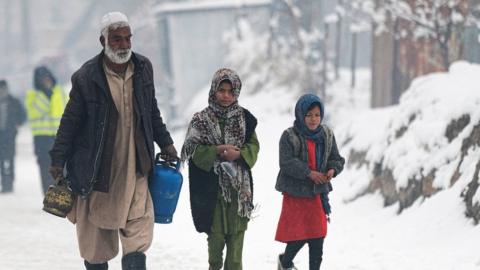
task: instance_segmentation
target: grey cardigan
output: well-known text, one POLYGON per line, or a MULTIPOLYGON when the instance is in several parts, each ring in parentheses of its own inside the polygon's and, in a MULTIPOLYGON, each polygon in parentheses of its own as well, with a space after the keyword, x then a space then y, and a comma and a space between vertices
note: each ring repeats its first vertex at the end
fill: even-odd
MULTIPOLYGON (((308 154, 306 140, 295 127, 291 127, 283 132, 280 140, 279 155, 280 169, 275 187, 278 191, 287 193, 293 196, 300 197, 311 197, 321 193, 327 193, 332 190, 331 184, 321 184, 317 185, 307 177, 311 171, 308 165, 308 154)), ((335 169, 334 177, 342 171, 345 162, 344 158, 340 156, 332 130, 325 125, 322 125, 323 135, 325 139, 324 156, 321 166, 320 172, 325 173, 330 169, 335 169)))

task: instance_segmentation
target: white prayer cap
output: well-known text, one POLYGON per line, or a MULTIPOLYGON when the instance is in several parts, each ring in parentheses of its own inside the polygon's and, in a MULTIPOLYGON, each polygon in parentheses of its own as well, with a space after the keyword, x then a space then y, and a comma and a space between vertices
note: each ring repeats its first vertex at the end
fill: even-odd
POLYGON ((128 25, 128 19, 126 15, 120 12, 116 11, 114 12, 110 12, 104 15, 101 20, 101 31, 110 26, 113 24, 120 23, 124 23, 128 25))

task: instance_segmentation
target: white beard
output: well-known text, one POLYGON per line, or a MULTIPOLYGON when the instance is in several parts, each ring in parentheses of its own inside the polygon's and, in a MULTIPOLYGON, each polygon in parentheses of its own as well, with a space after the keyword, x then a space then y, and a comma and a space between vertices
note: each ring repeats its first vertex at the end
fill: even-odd
POLYGON ((129 61, 131 57, 131 53, 132 53, 131 49, 127 49, 114 51, 109 45, 108 42, 105 47, 105 54, 110 60, 111 61, 116 64, 123 64, 129 61))

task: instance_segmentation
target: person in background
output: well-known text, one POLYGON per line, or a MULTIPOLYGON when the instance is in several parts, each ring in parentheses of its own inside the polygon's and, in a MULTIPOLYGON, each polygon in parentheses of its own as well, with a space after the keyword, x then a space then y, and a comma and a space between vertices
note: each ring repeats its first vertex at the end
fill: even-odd
POLYGON ((63 115, 54 146, 50 152, 51 160, 50 174, 59 181, 64 181, 63 169, 66 165, 66 181, 77 198, 67 218, 75 224, 80 252, 87 270, 108 269, 108 262, 119 253, 119 239, 122 246, 122 270, 146 270, 146 252, 153 241, 154 215, 152 199, 148 187, 148 181, 152 179, 155 153, 154 142, 158 145, 167 160, 178 160, 177 153, 170 135, 161 117, 156 100, 152 65, 149 59, 131 50, 132 33, 127 17, 119 12, 109 12, 101 18, 100 40, 103 50, 96 56, 89 60, 72 75, 72 88, 70 92, 70 99, 63 115))
POLYGON ((44 66, 40 66, 34 69, 33 84, 34 88, 27 91, 25 99, 25 104, 29 122, 33 136, 34 150, 40 170, 41 182, 43 193, 45 193, 50 185, 54 183, 49 173, 50 158, 48 152, 53 145, 62 114, 63 114, 68 98, 61 86, 56 83, 56 79, 50 70, 44 66))
POLYGON ((7 83, 5 80, 0 80, 0 165, 1 187, 1 193, 8 193, 13 191, 13 184, 15 176, 14 174, 15 170, 15 143, 18 127, 24 123, 26 118, 25 111, 19 100, 10 95, 7 83))
POLYGON ((190 123, 182 150, 181 160, 189 162, 190 201, 194 224, 197 231, 207 233, 209 270, 219 270, 224 265, 224 269, 233 270, 242 270, 242 256, 244 235, 250 218, 254 209, 253 200, 253 182, 251 170, 256 161, 259 150, 259 144, 255 131, 257 120, 250 112, 238 104, 241 87, 240 77, 232 70, 224 68, 219 70, 214 74, 208 98, 208 107, 194 115, 190 123), (225 245, 226 245, 226 257, 224 263, 222 258, 225 245))
POLYGON ((278 223, 275 240, 287 244, 284 253, 278 256, 278 270, 297 269, 292 262, 298 252, 306 243, 309 247, 309 270, 320 270, 323 252, 323 244, 327 231, 327 222, 330 211, 330 206, 327 194, 332 190, 331 179, 336 176, 342 171, 345 162, 344 158, 340 156, 332 129, 321 123, 325 114, 323 102, 316 95, 307 94, 300 97, 295 106, 295 118, 294 125, 283 132, 280 141, 279 157, 280 169, 275 188, 283 194, 283 200, 281 213, 278 223))

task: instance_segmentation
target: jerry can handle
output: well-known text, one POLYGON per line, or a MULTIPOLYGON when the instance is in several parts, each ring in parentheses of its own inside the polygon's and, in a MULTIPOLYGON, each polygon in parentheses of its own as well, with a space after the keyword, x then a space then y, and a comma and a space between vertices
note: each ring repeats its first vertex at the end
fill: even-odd
POLYGON ((161 160, 161 154, 157 152, 155 160, 155 164, 161 164, 170 167, 175 168, 176 171, 179 171, 181 163, 180 161, 169 161, 161 160))

